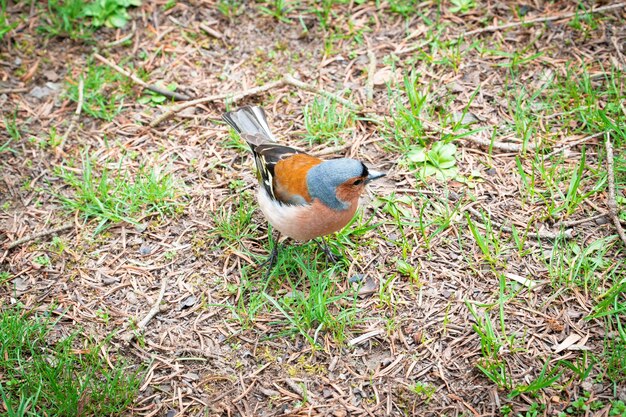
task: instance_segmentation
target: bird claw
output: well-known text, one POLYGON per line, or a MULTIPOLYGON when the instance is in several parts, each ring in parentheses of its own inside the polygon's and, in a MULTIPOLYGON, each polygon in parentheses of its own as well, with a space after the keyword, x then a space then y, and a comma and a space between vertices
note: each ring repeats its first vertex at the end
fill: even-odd
POLYGON ((276 264, 278 256, 278 244, 275 244, 272 249, 272 250, 270 254, 265 261, 264 261, 259 265, 259 269, 261 269, 267 267, 267 271, 265 275, 266 280, 270 275, 273 269, 273 268, 276 264))
POLYGON ((326 242, 322 237, 322 240, 323 244, 320 244, 318 240, 315 240, 315 241, 324 253, 326 257, 327 264, 330 263, 337 263, 343 260, 345 258, 341 255, 335 254, 331 251, 326 242))

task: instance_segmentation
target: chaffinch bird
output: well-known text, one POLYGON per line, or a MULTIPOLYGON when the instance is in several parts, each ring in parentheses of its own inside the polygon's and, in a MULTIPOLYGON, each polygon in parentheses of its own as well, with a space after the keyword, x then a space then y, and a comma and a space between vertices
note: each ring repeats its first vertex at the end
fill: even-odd
MULTIPOLYGON (((327 235, 340 230, 350 222, 358 207, 359 198, 368 183, 384 176, 386 174, 369 169, 360 161, 346 158, 323 160, 293 148, 277 144, 277 139, 271 132, 263 109, 256 106, 245 106, 235 111, 225 113, 222 117, 250 146, 255 159, 260 186, 258 190, 257 197, 260 208, 268 222, 283 235, 299 241, 306 241, 327 235)), ((274 245, 269 261, 271 266, 276 259, 277 245, 274 245)), ((335 259, 322 238, 325 253, 331 261, 335 259)))

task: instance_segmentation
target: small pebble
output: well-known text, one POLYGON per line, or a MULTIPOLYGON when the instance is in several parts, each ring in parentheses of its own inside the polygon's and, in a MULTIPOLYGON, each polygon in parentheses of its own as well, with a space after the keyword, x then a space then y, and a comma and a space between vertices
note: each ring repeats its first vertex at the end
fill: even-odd
POLYGON ((361 274, 355 274, 349 278, 348 282, 352 284, 353 283, 357 283, 363 281, 363 280, 365 277, 365 275, 361 274))
POLYGON ((139 249, 139 253, 142 255, 148 255, 152 252, 152 248, 148 245, 143 244, 139 249))
POLYGON ((196 304, 197 300, 197 298, 193 295, 189 295, 191 296, 187 297, 180 302, 179 306, 179 310, 185 309, 191 307, 196 304))
POLYGON ((603 225, 609 223, 610 221, 608 217, 609 216, 604 216, 596 219, 595 222, 598 225, 603 225))
POLYGON ((137 304, 138 302, 138 300, 134 292, 132 291, 130 291, 126 293, 126 298, 129 303, 133 304, 137 304))

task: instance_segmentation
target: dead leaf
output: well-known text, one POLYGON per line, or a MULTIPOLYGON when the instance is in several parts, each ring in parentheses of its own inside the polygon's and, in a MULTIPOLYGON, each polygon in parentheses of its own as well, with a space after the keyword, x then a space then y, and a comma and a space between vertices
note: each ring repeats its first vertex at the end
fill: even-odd
POLYGON ((582 338, 581 337, 580 335, 574 333, 567 336, 565 340, 564 340, 559 344, 553 347, 553 350, 557 353, 558 353, 569 348, 582 338))
POLYGON ((385 67, 375 72, 373 79, 373 86, 379 86, 384 85, 393 81, 397 78, 396 73, 389 67, 385 67))
POLYGON ((504 275, 508 278, 515 281, 524 286, 532 290, 538 285, 537 282, 527 278, 525 278, 516 274, 505 272, 504 275))

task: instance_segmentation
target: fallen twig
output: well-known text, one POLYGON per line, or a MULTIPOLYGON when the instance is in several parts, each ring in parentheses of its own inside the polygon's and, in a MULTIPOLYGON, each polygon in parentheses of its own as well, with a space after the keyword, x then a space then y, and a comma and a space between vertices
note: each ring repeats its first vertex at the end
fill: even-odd
POLYGON ((218 39, 222 39, 223 38, 223 34, 207 25, 208 24, 201 23, 199 26, 202 30, 211 36, 218 39))
POLYGON ((604 134, 605 133, 603 130, 602 132, 598 132, 594 134, 587 136, 583 138, 564 145, 558 149, 551 152, 543 157, 545 159, 544 160, 567 149, 571 148, 585 142, 600 136, 604 134))
POLYGON ((286 80, 282 79, 280 80, 271 82, 260 86, 237 92, 222 93, 188 101, 184 103, 174 106, 150 123, 150 127, 155 127, 164 121, 169 119, 179 112, 189 107, 214 101, 230 98, 233 102, 245 97, 261 93, 284 85, 286 80))
POLYGON ((63 153, 63 147, 68 137, 75 127, 79 119, 81 114, 84 101, 84 80, 82 76, 79 78, 78 91, 78 101, 77 108, 72 118, 69 126, 55 150, 55 154, 57 158, 63 153))
POLYGON ((23 87, 19 87, 17 88, 8 88, 0 89, 0 94, 4 94, 23 93, 29 91, 29 88, 23 87))
POLYGON ((338 95, 316 87, 310 84, 301 81, 295 78, 289 74, 286 74, 283 79, 285 83, 304 90, 308 91, 313 92, 319 95, 324 96, 338 102, 347 107, 353 110, 357 111, 361 110, 360 106, 354 103, 349 100, 343 98, 338 95))
POLYGON ((132 23, 132 28, 129 34, 115 41, 109 42, 105 44, 105 47, 113 47, 121 44, 129 40, 135 35, 136 31, 136 24, 134 20, 132 23))
MULTIPOLYGON (((536 232, 527 232, 526 236, 533 238, 548 239, 553 240, 559 238, 565 238, 569 239, 573 238, 573 229, 568 229, 562 232, 556 232, 544 231, 540 230, 536 232)), ((507 233, 512 233, 512 228, 496 221, 490 218, 490 223, 494 225, 501 230, 507 233)), ((478 219, 480 219, 483 217, 480 212, 475 209, 471 207, 467 207, 463 209, 469 211, 472 215, 478 219)), ((485 226, 481 224, 482 227, 486 227, 485 226)))
POLYGON ((160 291, 156 301, 143 319, 138 323, 137 328, 129 331, 124 334, 120 338, 129 344, 136 336, 136 334, 144 330, 147 325, 160 311, 160 305, 164 296, 168 280, 166 276, 162 279, 160 291))
POLYGON ((626 234, 621 224, 618 213, 618 207, 616 201, 616 193, 614 173, 614 161, 613 148, 610 139, 610 135, 607 131, 605 138, 605 144, 607 156, 606 158, 608 185, 608 196, 607 205, 609 210, 609 214, 612 219, 619 236, 626 247, 626 234))
POLYGON ((568 228, 582 224, 598 220, 605 217, 609 214, 605 213, 602 213, 591 217, 588 217, 583 219, 566 221, 558 222, 553 225, 556 227, 563 227, 568 228))
POLYGON ((18 246, 36 239, 52 234, 58 233, 74 227, 74 222, 70 222, 52 229, 45 230, 31 235, 26 236, 15 241, 4 245, 4 248, 8 250, 12 249, 18 246))
POLYGON ((368 104, 372 102, 374 93, 374 77, 376 72, 377 62, 376 55, 372 50, 368 50, 367 54, 369 61, 366 88, 365 86, 366 95, 366 99, 368 104))
POLYGON ((188 95, 175 92, 147 83, 142 80, 129 71, 122 68, 113 62, 96 53, 95 52, 94 57, 106 65, 123 75, 131 79, 134 83, 139 85, 149 90, 162 95, 168 98, 173 99, 177 101, 186 101, 192 99, 188 95))
MULTIPOLYGON (((554 21, 573 17, 581 13, 578 11, 551 16, 546 16, 524 21, 514 22, 502 25, 494 25, 483 28, 470 31, 460 35, 459 37, 474 35, 482 33, 500 31, 509 28, 538 23, 544 23, 550 21, 554 21)), ((588 13, 598 13, 621 8, 626 7, 626 2, 619 3, 591 9, 588 13)))

